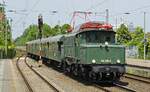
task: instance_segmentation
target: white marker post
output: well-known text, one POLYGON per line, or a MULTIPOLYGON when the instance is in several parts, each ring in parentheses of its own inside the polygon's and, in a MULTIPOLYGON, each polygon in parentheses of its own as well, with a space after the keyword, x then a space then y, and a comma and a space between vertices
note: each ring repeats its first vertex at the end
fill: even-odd
POLYGON ((146 51, 145 45, 146 47, 146 34, 145 36, 146 28, 146 12, 144 12, 144 57, 143 55, 144 59, 145 62, 146 57, 146 52, 145 49, 146 51))

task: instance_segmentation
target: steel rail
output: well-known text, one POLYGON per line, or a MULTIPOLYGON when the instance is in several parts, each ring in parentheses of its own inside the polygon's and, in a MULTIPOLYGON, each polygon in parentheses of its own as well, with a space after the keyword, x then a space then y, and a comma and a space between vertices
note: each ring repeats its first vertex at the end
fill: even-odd
POLYGON ((143 77, 136 75, 126 73, 123 77, 127 78, 138 81, 145 83, 150 84, 150 80, 149 78, 145 77, 143 77), (149 80, 149 81, 145 81, 148 80, 149 80))
POLYGON ((23 79, 26 85, 30 92, 34 92, 28 81, 25 77, 19 66, 19 61, 22 56, 21 56, 19 57, 18 58, 16 64, 17 68, 23 79))
POLYGON ((55 87, 47 80, 40 74, 27 63, 26 59, 25 57, 25 62, 28 67, 36 74, 43 80, 46 84, 56 92, 61 92, 55 87))
POLYGON ((92 84, 95 85, 93 86, 103 91, 107 92, 111 92, 111 91, 107 89, 96 84, 92 84))
POLYGON ((125 90, 129 92, 136 92, 136 90, 129 88, 125 86, 120 85, 116 83, 114 83, 112 84, 119 88, 125 90))
POLYGON ((141 66, 128 64, 125 66, 130 67, 132 67, 137 68, 150 70, 150 67, 141 66))

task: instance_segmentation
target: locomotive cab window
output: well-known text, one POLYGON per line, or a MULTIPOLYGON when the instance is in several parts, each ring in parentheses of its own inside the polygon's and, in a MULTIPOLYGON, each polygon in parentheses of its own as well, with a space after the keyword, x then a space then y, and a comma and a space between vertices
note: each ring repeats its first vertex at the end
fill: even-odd
POLYGON ((81 41, 79 42, 84 43, 103 43, 107 42, 111 44, 115 43, 115 32, 111 31, 107 31, 103 30, 105 31, 101 30, 93 30, 91 31, 87 31, 80 33, 80 37, 81 41))

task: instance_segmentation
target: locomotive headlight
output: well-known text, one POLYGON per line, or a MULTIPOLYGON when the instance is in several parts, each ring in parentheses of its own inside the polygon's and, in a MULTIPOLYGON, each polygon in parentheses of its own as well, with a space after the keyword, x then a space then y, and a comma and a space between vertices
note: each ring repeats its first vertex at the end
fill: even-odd
POLYGON ((96 60, 94 59, 93 58, 92 63, 96 63, 96 60))
POLYGON ((118 58, 117 63, 120 63, 120 60, 118 58))
POLYGON ((105 42, 105 45, 108 45, 108 42, 105 42))

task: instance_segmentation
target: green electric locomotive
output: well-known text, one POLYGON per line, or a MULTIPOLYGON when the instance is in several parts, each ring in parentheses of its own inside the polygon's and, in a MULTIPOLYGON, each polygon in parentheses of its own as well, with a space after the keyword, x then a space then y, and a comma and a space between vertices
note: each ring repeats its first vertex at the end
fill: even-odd
POLYGON ((86 22, 81 25, 77 28, 75 29, 71 32, 67 34, 50 37, 39 40, 32 41, 27 43, 27 48, 28 56, 36 59, 40 59, 39 58, 40 54, 44 63, 45 62, 47 62, 58 67, 63 69, 66 72, 74 74, 76 76, 81 76, 90 79, 98 81, 114 81, 119 79, 125 72, 125 47, 121 45, 117 45, 115 41, 115 33, 113 30, 111 25, 106 23, 98 22, 86 22), (41 44, 41 54, 40 53, 39 55, 40 46, 41 44))

